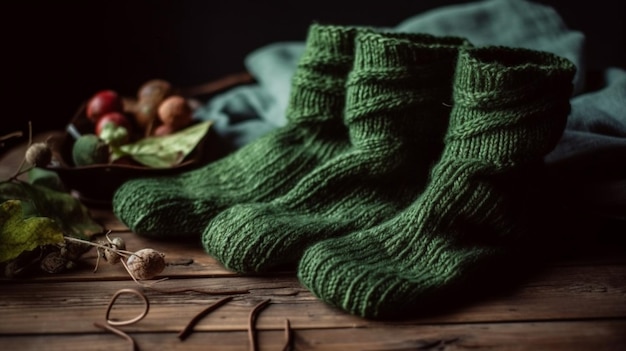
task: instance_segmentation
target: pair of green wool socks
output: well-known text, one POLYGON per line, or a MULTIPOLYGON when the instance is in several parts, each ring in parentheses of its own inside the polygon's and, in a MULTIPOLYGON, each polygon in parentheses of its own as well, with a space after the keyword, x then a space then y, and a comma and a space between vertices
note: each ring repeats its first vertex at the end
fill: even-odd
POLYGON ((378 32, 367 29, 312 24, 304 52, 294 76, 287 125, 207 166, 174 177, 130 180, 116 192, 113 202, 115 214, 137 234, 169 237, 201 235, 205 250, 229 268, 241 272, 259 272, 273 269, 282 264, 298 262, 298 277, 303 284, 324 301, 360 316, 375 318, 399 316, 473 274, 483 264, 499 258, 528 229, 534 218, 522 216, 524 209, 538 199, 526 199, 524 189, 533 183, 523 176, 555 146, 562 133, 569 110, 569 100, 575 68, 569 61, 548 53, 502 47, 475 48, 461 38, 378 32))

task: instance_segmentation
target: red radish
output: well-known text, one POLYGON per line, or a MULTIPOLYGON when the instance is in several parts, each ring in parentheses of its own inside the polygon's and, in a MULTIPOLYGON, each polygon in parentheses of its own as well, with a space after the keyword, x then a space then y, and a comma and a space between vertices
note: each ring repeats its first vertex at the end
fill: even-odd
POLYGON ((102 90, 93 95, 89 100, 86 107, 86 114, 89 119, 95 123, 104 115, 110 112, 123 112, 123 103, 122 99, 118 94, 118 93, 112 90, 102 90))
POLYGON ((125 128, 130 134, 132 126, 129 119, 123 113, 119 112, 110 112, 105 114, 99 118, 96 124, 95 130, 95 134, 99 136, 107 123, 112 123, 116 126, 121 126, 125 128))

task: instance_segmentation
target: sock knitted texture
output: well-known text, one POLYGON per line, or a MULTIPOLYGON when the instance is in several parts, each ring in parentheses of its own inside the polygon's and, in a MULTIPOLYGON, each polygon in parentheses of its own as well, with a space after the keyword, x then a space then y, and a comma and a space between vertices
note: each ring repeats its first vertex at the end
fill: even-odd
POLYGON ((229 155, 198 169, 174 176, 129 181, 117 190, 113 199, 113 209, 118 218, 136 233, 159 237, 199 237, 209 220, 220 211, 233 204, 251 201, 265 201, 284 193, 317 165, 344 151, 349 145, 347 132, 342 120, 342 114, 345 101, 345 82, 349 71, 352 67, 355 29, 338 26, 313 24, 309 29, 304 51, 293 78, 289 105, 286 114, 288 123, 229 155))
POLYGON ((523 213, 541 202, 542 198, 526 199, 528 189, 525 176, 534 161, 538 161, 555 146, 563 131, 569 111, 569 100, 575 67, 568 61, 548 53, 500 47, 463 49, 459 55, 454 87, 454 103, 442 157, 432 170, 429 183, 420 197, 404 211, 392 219, 375 227, 317 243, 305 251, 298 268, 298 276, 302 283, 321 299, 354 314, 370 318, 381 318, 405 316, 432 305, 453 287, 459 299, 470 285, 458 285, 481 276, 481 268, 498 266, 518 239, 530 234, 524 227, 533 223, 533 217, 523 213))
POLYGON ((285 195, 267 203, 235 205, 222 212, 211 221, 202 238, 206 251, 230 269, 241 272, 267 271, 281 264, 297 262, 306 247, 322 239, 369 227, 391 217, 410 204, 425 185, 430 166, 440 155, 450 110, 452 80, 459 46, 468 44, 462 38, 440 37, 423 34, 378 33, 363 29, 357 34, 354 67, 348 78, 346 100, 345 123, 349 131, 351 148, 320 166, 306 176, 285 195))

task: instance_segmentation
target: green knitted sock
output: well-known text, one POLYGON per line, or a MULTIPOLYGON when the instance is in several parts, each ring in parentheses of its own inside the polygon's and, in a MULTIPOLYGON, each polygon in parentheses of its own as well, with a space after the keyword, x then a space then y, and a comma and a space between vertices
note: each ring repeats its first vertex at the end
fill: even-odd
POLYGON ((285 195, 267 203, 241 204, 228 208, 211 221, 202 238, 206 251, 230 269, 241 272, 255 272, 269 270, 286 263, 296 263, 306 247, 320 240, 352 231, 369 227, 391 217, 410 204, 424 187, 430 166, 440 154, 450 111, 452 79, 459 46, 467 44, 464 39, 451 37, 438 37, 422 34, 376 33, 365 30, 356 35, 355 63, 347 82, 345 122, 349 131, 351 146, 349 150, 318 167, 304 178, 285 195))
POLYGON ((548 53, 500 47, 463 49, 459 55, 454 87, 454 103, 442 156, 431 172, 430 180, 426 188, 413 204, 394 218, 375 227, 317 243, 305 251, 298 268, 298 276, 302 283, 321 299, 354 314, 370 318, 407 316, 419 309, 434 305, 452 286, 460 298, 468 286, 458 285, 481 277, 486 267, 500 264, 516 243, 531 234, 525 227, 533 225, 532 208, 541 203, 542 197, 528 199, 532 189, 528 175, 533 175, 543 156, 555 146, 562 133, 569 111, 569 100, 575 67, 568 61, 548 53))
POLYGON ((113 209, 118 218, 137 234, 161 237, 199 237, 209 220, 220 211, 233 204, 251 201, 265 201, 285 193, 292 185, 316 166, 345 150, 349 145, 347 132, 342 120, 342 114, 345 101, 345 82, 353 61, 355 28, 328 25, 312 24, 309 30, 304 53, 300 60, 292 81, 292 89, 287 114, 288 124, 266 135, 223 158, 198 169, 174 176, 129 181, 116 191, 113 200, 113 209))

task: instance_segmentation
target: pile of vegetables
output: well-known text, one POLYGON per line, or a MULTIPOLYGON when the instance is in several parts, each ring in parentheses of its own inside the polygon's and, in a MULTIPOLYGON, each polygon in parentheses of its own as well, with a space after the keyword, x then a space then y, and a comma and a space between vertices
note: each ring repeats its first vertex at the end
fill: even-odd
POLYGON ((75 166, 116 163, 121 164, 132 164, 155 168, 168 168, 180 163, 193 149, 207 133, 210 122, 194 123, 192 103, 190 99, 178 94, 169 82, 161 79, 154 79, 144 83, 139 89, 135 98, 125 98, 113 90, 107 89, 96 92, 86 103, 85 118, 91 123, 91 130, 76 137, 72 150, 72 160, 75 166))

